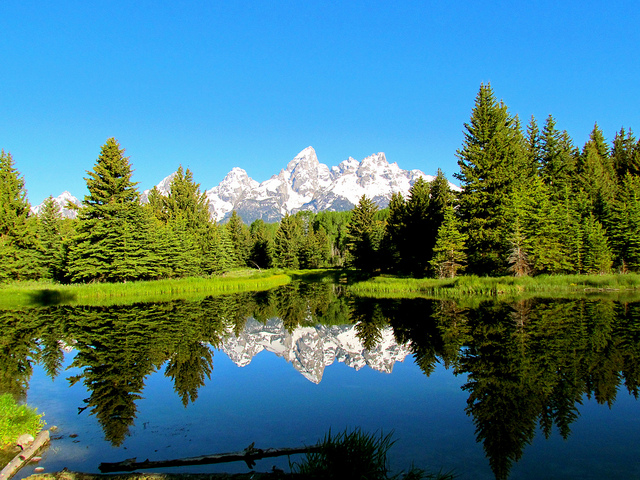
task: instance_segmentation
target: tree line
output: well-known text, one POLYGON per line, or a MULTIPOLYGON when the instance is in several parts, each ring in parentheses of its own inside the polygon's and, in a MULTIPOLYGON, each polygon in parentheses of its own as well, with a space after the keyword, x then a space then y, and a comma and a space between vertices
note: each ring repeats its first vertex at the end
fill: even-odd
POLYGON ((310 268, 352 266, 369 274, 384 272, 417 276, 453 277, 462 272, 480 275, 519 275, 640 271, 640 143, 630 130, 620 129, 609 147, 597 123, 582 149, 576 148, 566 130, 560 130, 550 114, 541 131, 533 117, 524 129, 518 117, 510 114, 505 104, 497 100, 491 86, 482 84, 478 92, 461 148, 457 152, 461 191, 452 191, 442 170, 431 183, 418 178, 405 199, 400 193, 393 194, 388 208, 381 209, 365 196, 351 211, 286 214, 280 222, 269 224, 257 219, 248 227, 234 211, 225 225, 212 221, 205 196, 190 170, 179 167, 165 196, 154 187, 143 206, 125 151, 113 137, 103 145, 96 163, 85 179, 88 191, 75 220, 63 219, 58 205, 49 196, 38 216, 32 216, 23 181, 9 153, 0 153, 0 255, 4 263, 0 281, 49 278, 62 282, 124 281, 219 274, 237 267, 266 268, 310 268))
POLYGON ((393 195, 385 223, 373 220, 378 208, 364 196, 353 211, 353 218, 348 227, 348 245, 355 266, 370 271, 389 271, 420 276, 452 277, 462 271, 478 275, 517 275, 625 272, 640 271, 640 143, 630 130, 620 129, 609 147, 597 123, 582 149, 576 148, 567 132, 559 129, 553 116, 549 115, 541 131, 533 117, 524 130, 517 116, 512 116, 503 102, 497 100, 491 86, 482 84, 477 95, 470 122, 465 124, 464 142, 457 153, 460 172, 453 176, 460 181, 461 191, 451 192, 441 171, 431 184, 420 180, 413 185, 406 200, 399 194, 393 195))

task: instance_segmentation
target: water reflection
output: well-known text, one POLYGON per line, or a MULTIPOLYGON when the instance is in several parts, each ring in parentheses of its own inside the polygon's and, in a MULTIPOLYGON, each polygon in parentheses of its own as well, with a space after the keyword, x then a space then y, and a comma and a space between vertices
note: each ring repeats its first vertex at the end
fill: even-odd
POLYGON ((137 416, 136 402, 142 397, 147 376, 162 369, 185 406, 198 399, 198 391, 214 375, 213 349, 221 349, 238 365, 247 365, 258 352, 265 350, 284 357, 311 382, 321 382, 324 368, 336 360, 358 369, 366 365, 387 373, 410 353, 427 378, 439 362, 467 379, 462 389, 468 394, 466 411, 474 421, 477 442, 481 442, 496 478, 508 478, 512 464, 521 458, 525 446, 532 442, 538 428, 549 438, 554 428, 565 438, 569 436, 584 396, 612 406, 621 388, 638 399, 640 372, 640 303, 582 299, 527 299, 509 303, 488 301, 470 307, 451 300, 401 299, 374 300, 344 296, 333 285, 296 283, 267 292, 207 298, 199 302, 172 301, 167 303, 106 307, 49 306, 45 308, 0 312, 0 391, 25 396, 34 363, 39 362, 52 378, 60 376, 64 350, 72 345, 77 351, 72 365, 81 373, 68 378, 70 383, 83 382, 89 395, 77 409, 96 416, 107 440, 116 446, 122 444, 137 416))

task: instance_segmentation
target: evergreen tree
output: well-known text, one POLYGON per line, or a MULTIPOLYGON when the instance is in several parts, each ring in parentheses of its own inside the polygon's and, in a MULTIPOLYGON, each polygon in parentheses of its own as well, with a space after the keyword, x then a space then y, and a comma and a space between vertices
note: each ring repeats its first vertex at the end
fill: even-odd
POLYGON ((600 274, 609 273, 613 263, 612 258, 612 253, 610 248, 605 230, 597 219, 592 215, 587 217, 583 221, 584 242, 583 269, 585 273, 594 274, 600 274))
POLYGON ((300 266, 298 257, 303 235, 303 229, 299 217, 289 215, 285 214, 275 234, 274 247, 274 260, 277 267, 297 269, 300 266))
POLYGON ((406 229, 406 206, 405 201, 401 193, 393 193, 389 205, 389 215, 385 226, 385 230, 381 245, 381 260, 384 268, 393 271, 397 271, 408 270, 403 263, 402 252, 407 251, 404 244, 405 238, 404 233, 406 229))
POLYGON ((430 265, 438 278, 453 278, 460 272, 464 270, 466 262, 465 243, 467 239, 467 235, 460 232, 458 221, 455 215, 454 208, 450 205, 445 210, 444 217, 439 229, 430 265))
POLYGON ((468 238, 469 269, 478 274, 498 274, 506 272, 509 245, 507 239, 509 226, 501 213, 510 200, 514 185, 526 178, 528 171, 523 138, 518 121, 510 116, 506 106, 496 100, 492 88, 483 84, 477 96, 470 123, 465 124, 465 139, 462 147, 457 153, 460 173, 455 176, 461 183, 462 191, 459 196, 460 204, 460 211, 468 238))
POLYGON ((621 183, 627 172, 633 175, 640 175, 640 142, 636 140, 630 128, 625 135, 625 132, 623 128, 616 135, 613 142, 613 146, 611 154, 614 169, 615 169, 619 180, 621 183))
POLYGON ((623 274, 629 271, 640 272, 640 177, 627 172, 623 178, 617 199, 614 204, 611 219, 610 236, 612 248, 616 259, 616 265, 623 274))
POLYGON ((86 180, 89 193, 83 200, 83 207, 78 214, 77 234, 70 245, 68 270, 71 280, 75 282, 100 281, 122 281, 147 278, 154 278, 158 275, 149 242, 149 223, 139 202, 139 194, 135 183, 131 181, 132 171, 128 157, 123 156, 124 150, 114 138, 110 138, 101 148, 100 154, 92 171, 87 171, 88 176, 86 180))
POLYGON ((406 205, 404 227, 401 257, 406 261, 411 273, 418 276, 424 276, 428 267, 439 225, 435 225, 430 217, 430 205, 431 185, 422 178, 418 178, 410 190, 406 205))
POLYGON ((44 202, 41 210, 39 214, 40 240, 43 252, 43 260, 48 272, 48 277, 58 280, 62 280, 64 276, 63 221, 59 205, 55 201, 51 195, 44 202))
POLYGON ((271 268, 273 261, 274 250, 273 239, 273 235, 269 230, 266 223, 261 219, 257 219, 250 225, 251 247, 248 262, 252 267, 265 268, 271 268))
POLYGON ((590 210, 601 223, 606 224, 615 197, 617 185, 616 173, 602 132, 596 123, 589 139, 585 145, 579 158, 578 169, 579 186, 585 191, 590 206, 590 210))
POLYGON ((242 267, 247 266, 251 251, 251 238, 249 230, 235 210, 234 210, 226 226, 226 228, 234 248, 237 265, 242 267))
POLYGON ((46 274, 41 250, 33 223, 29 218, 30 212, 30 207, 24 185, 24 180, 15 168, 12 155, 1 150, 0 155, 0 257, 2 261, 2 269, 0 269, 0 280, 11 279, 19 280, 39 278, 46 274))
POLYGON ((378 211, 378 207, 369 199, 364 194, 352 211, 353 215, 347 227, 347 243, 351 258, 351 264, 356 268, 370 273, 379 268, 379 248, 384 228, 381 222, 377 221, 375 217, 378 211))

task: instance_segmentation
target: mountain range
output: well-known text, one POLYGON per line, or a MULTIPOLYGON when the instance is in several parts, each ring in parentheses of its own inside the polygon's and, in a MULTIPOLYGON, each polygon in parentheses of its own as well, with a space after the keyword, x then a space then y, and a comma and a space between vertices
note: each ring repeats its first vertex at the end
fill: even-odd
MULTIPOLYGON (((419 177, 430 182, 435 178, 418 170, 403 170, 395 163, 388 163, 384 153, 374 154, 359 161, 350 157, 336 166, 330 167, 319 162, 315 150, 307 146, 276 175, 261 183, 250 178, 244 169, 237 167, 233 168, 218 185, 205 191, 211 217, 217 221, 225 221, 234 209, 247 225, 259 218, 267 222, 277 222, 286 214, 292 214, 305 209, 313 212, 328 211, 343 211, 352 209, 364 194, 381 208, 387 207, 393 193, 401 193, 406 197, 411 187, 419 177)), ((79 201, 67 191, 54 200, 64 208, 68 201, 80 205, 79 201)), ((168 194, 174 173, 164 178, 156 187, 163 194, 168 194)), ((65 209, 63 215, 73 218, 76 211, 65 209)), ((145 190, 141 196, 143 203, 147 201, 149 190, 145 190)), ((37 213, 40 209, 40 205, 32 209, 37 213)), ((450 183, 451 188, 458 190, 456 186, 450 183)))
POLYGON ((248 320, 242 333, 237 335, 230 331, 221 348, 234 363, 241 367, 247 366, 257 354, 264 350, 283 358, 288 362, 308 380, 317 384, 321 382, 325 367, 337 361, 357 370, 366 366, 384 373, 391 373, 395 363, 403 361, 411 352, 409 344, 400 345, 396 342, 392 327, 382 328, 380 339, 376 346, 368 350, 364 348, 362 341, 358 338, 355 325, 318 325, 311 327, 298 327, 293 332, 289 332, 280 318, 272 318, 263 324, 253 319, 248 320))

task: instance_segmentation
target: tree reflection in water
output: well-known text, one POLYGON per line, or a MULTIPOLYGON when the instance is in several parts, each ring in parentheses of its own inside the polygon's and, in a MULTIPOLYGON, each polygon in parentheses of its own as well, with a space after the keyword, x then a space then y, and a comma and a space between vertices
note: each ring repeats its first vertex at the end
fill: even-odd
POLYGON ((566 439, 570 434, 584 396, 612 406, 622 385, 638 399, 640 367, 640 303, 585 299, 530 299, 514 301, 484 301, 472 306, 451 300, 405 299, 374 299, 345 296, 331 283, 295 283, 268 292, 211 297, 198 302, 174 301, 164 303, 106 307, 53 306, 0 313, 0 390, 24 398, 34 362, 39 362, 52 378, 60 375, 64 347, 71 344, 77 351, 72 365, 81 372, 68 380, 72 384, 82 381, 90 395, 79 409, 96 416, 108 441, 117 446, 123 442, 136 418, 136 401, 142 398, 146 376, 163 368, 185 406, 198 399, 198 391, 212 375, 214 348, 221 348, 227 336, 241 334, 249 317, 264 323, 271 318, 280 317, 288 333, 299 327, 350 325, 364 348, 372 352, 383 337, 382 332, 391 327, 398 344, 408 344, 416 363, 428 378, 439 363, 468 379, 462 388, 468 393, 466 412, 474 421, 477 442, 481 442, 497 479, 508 478, 512 464, 520 459, 525 446, 532 442, 538 427, 549 438, 554 428, 566 439))

